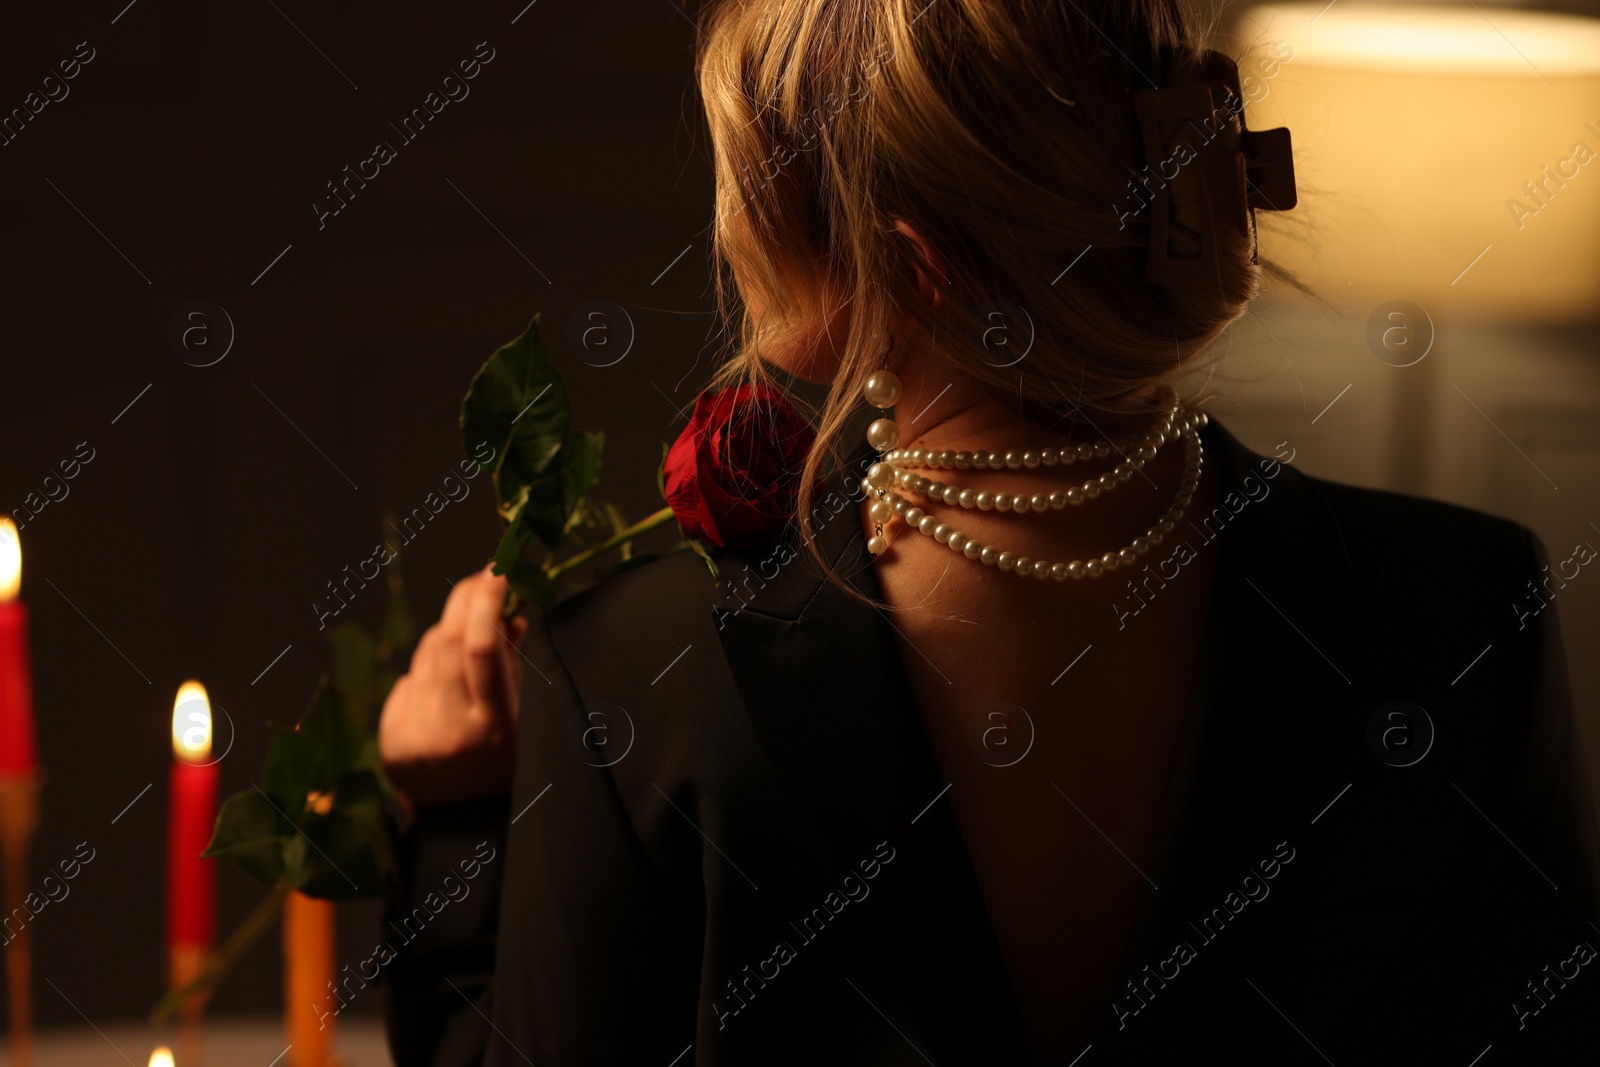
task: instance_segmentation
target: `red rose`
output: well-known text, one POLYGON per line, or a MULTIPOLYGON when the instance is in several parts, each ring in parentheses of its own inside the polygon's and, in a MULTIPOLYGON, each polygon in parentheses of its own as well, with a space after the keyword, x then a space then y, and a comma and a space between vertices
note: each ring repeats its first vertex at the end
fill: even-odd
POLYGON ((794 516, 797 477, 815 438, 812 428, 775 389, 761 385, 744 385, 712 395, 700 393, 691 419, 668 452, 664 465, 664 496, 680 525, 692 536, 726 547, 754 547, 772 542, 794 516))

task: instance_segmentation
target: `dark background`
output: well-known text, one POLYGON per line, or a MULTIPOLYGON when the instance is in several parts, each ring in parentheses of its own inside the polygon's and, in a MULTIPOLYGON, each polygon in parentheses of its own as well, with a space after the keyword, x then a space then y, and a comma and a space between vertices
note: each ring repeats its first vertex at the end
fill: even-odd
MULTIPOLYGON (((86 440, 96 457, 24 530, 23 597, 31 610, 39 747, 47 777, 33 880, 88 840, 97 857, 34 922, 36 1018, 41 1027, 82 1021, 47 978, 93 1020, 142 1017, 163 990, 163 851, 172 696, 185 678, 199 678, 239 730, 221 771, 223 796, 258 781, 270 722, 295 722, 330 657, 311 605, 340 571, 370 555, 385 511, 417 508, 464 456, 455 419, 476 366, 538 312, 573 397, 576 426, 607 432, 601 492, 636 518, 660 505, 652 473, 709 367, 716 330, 707 262, 712 186, 691 67, 695 28, 671 0, 430 4, 248 0, 236 5, 111 0, 14 9, 0 38, 0 109, 8 112, 84 40, 96 55, 0 154, 0 220, 6 248, 4 373, 0 375, 0 503, 8 514, 86 440), (625 306, 638 335, 625 360, 602 370, 568 351, 565 326, 576 307, 598 298, 625 306), (222 306, 237 330, 230 354, 205 369, 184 364, 166 342, 169 315, 194 298, 222 306), (407 145, 390 129, 486 40, 496 57, 407 145), (399 153, 322 231, 311 206, 342 168, 368 157, 379 139, 399 153), (150 782, 155 786, 113 825, 111 820, 150 782)), ((404 568, 419 624, 435 619, 452 581, 482 565, 499 535, 487 481, 479 478, 405 549, 404 568)), ((277 1010, 282 981, 275 934, 218 991, 213 1011, 277 1010)), ((340 960, 365 959, 381 936, 374 906, 340 909, 340 960)), ((219 870, 221 934, 229 932, 265 892, 229 866, 219 870)), ((344 616, 375 624, 384 602, 375 585, 344 616)), ((350 1012, 376 1013, 377 991, 352 1001, 350 1012)))

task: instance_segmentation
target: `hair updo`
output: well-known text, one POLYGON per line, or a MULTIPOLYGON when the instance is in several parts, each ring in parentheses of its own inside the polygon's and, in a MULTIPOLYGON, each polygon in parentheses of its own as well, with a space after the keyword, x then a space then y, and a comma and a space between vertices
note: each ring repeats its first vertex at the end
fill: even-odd
MULTIPOLYGON (((1151 213, 1137 189, 1147 164, 1131 92, 1200 80, 1207 34, 1172 0, 718 0, 701 12, 697 74, 709 126, 716 181, 717 298, 737 347, 711 387, 772 378, 758 353, 776 337, 804 336, 841 303, 851 310, 840 366, 822 408, 810 412, 819 436, 798 483, 800 526, 811 542, 812 483, 839 458, 841 434, 859 412, 864 382, 885 363, 891 310, 903 307, 931 329, 931 352, 948 376, 1015 408, 1020 417, 1072 431, 1075 410, 1112 422, 1153 414, 1150 388, 1181 369, 1246 310, 1271 268, 1253 263, 1251 240, 1221 225, 1216 285, 1176 288, 1144 281, 1151 213), (932 278, 945 298, 941 330, 916 297, 911 245, 892 225, 907 219, 948 259, 954 284, 932 278), (1019 362, 983 350, 980 323, 996 308, 1031 323, 1033 346, 1019 362), (763 305, 759 324, 740 305, 741 293, 763 305)), ((1203 211, 1196 167, 1179 167, 1169 183, 1172 252, 1197 253, 1203 211)), ((1216 134, 1220 145, 1237 147, 1238 122, 1216 134)))

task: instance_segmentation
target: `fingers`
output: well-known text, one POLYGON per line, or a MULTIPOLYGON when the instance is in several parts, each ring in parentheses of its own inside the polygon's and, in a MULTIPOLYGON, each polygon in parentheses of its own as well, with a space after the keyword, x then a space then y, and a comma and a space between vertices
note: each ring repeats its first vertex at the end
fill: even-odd
POLYGON ((508 643, 513 645, 520 639, 516 625, 501 620, 501 608, 505 598, 507 583, 505 578, 484 574, 469 593, 471 614, 467 619, 462 649, 464 672, 468 691, 474 704, 488 710, 496 719, 509 716, 510 694, 515 684, 504 654, 508 643))
POLYGON ((474 585, 480 577, 481 572, 462 579, 454 584, 446 602, 438 627, 447 634, 454 636, 460 636, 471 613, 469 597, 474 585))

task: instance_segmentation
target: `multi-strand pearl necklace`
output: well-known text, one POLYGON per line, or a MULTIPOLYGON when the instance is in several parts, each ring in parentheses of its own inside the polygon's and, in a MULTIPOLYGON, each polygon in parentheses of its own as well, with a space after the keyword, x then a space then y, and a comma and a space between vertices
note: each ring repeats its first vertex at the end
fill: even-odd
MULTIPOLYGON (((882 454, 867 472, 865 486, 876 498, 870 510, 875 529, 867 548, 875 556, 889 548, 882 527, 897 515, 909 526, 970 559, 1022 576, 1059 581, 1099 577, 1138 560, 1177 526, 1198 486, 1204 457, 1198 431, 1209 422, 1205 413, 1185 412, 1176 399, 1160 425, 1141 437, 1039 450, 1012 450, 1004 452, 898 449, 899 427, 890 417, 876 419, 868 428, 868 442, 882 454), (1179 487, 1170 506, 1150 528, 1127 545, 1092 559, 1058 563, 1033 559, 978 542, 926 512, 894 490, 901 487, 931 500, 963 507, 1023 514, 1060 510, 1092 500, 1128 480, 1153 458, 1166 442, 1180 437, 1185 441, 1186 458, 1179 487), (909 468, 920 467, 967 470, 1048 468, 1109 456, 1114 452, 1125 457, 1113 470, 1061 492, 1026 494, 980 491, 922 477, 909 468)), ((868 404, 885 410, 899 401, 902 387, 893 372, 879 371, 870 377, 864 391, 868 404)))

